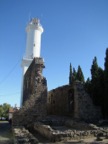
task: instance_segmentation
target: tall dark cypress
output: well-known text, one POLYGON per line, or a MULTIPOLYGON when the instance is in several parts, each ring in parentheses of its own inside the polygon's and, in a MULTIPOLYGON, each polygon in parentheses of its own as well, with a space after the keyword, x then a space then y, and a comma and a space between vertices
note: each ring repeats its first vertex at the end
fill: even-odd
POLYGON ((94 57, 93 62, 91 68, 91 75, 92 81, 93 81, 97 80, 98 74, 98 68, 97 59, 98 58, 94 57))
POLYGON ((104 103, 103 99, 104 100, 103 96, 104 92, 104 71, 100 66, 98 69, 98 73, 97 86, 97 96, 98 94, 97 101, 98 105, 101 106, 102 110, 103 108, 103 101, 104 103))
POLYGON ((69 79, 69 85, 72 85, 72 66, 70 62, 70 66, 69 79))
POLYGON ((104 83, 105 87, 104 94, 104 105, 105 117, 108 118, 108 47, 106 50, 106 54, 104 66, 105 67, 104 72, 104 83))
POLYGON ((84 82, 84 76, 82 70, 80 66, 78 66, 77 75, 76 74, 76 79, 82 82, 84 82))
POLYGON ((91 82, 90 78, 87 78, 86 82, 85 83, 85 88, 86 92, 90 94, 91 97, 91 82))
POLYGON ((74 67, 73 69, 73 79, 76 80, 77 73, 74 67))
POLYGON ((98 74, 98 68, 97 59, 98 58, 94 57, 93 62, 91 68, 91 83, 92 95, 91 93, 94 104, 99 105, 97 103, 97 99, 98 95, 97 94, 98 88, 97 88, 98 74))

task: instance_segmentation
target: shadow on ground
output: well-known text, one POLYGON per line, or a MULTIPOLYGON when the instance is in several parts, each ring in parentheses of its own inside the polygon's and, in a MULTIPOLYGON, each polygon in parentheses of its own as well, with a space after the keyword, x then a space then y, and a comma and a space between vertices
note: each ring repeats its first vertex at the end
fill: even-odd
POLYGON ((11 126, 8 121, 0 121, 0 144, 13 144, 13 138, 11 126))

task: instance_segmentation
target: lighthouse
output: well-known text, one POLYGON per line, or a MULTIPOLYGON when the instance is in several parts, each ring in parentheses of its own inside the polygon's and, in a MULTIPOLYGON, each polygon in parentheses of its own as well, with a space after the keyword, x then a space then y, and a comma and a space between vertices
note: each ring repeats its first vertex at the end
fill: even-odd
POLYGON ((22 78, 22 82, 21 97, 21 105, 22 107, 22 103, 23 91, 24 75, 30 65, 34 58, 38 58, 40 57, 41 47, 41 35, 43 32, 43 28, 40 23, 40 20, 36 18, 33 18, 28 24, 26 28, 27 37, 26 44, 26 49, 24 57, 23 57, 21 65, 23 73, 22 78))
POLYGON ((38 58, 40 57, 41 45, 41 35, 43 32, 43 28, 40 23, 40 20, 36 18, 33 18, 28 24, 26 28, 27 36, 26 46, 26 50, 25 55, 22 60, 22 64, 23 74, 25 74, 25 73, 32 61, 34 57, 38 57, 38 58))

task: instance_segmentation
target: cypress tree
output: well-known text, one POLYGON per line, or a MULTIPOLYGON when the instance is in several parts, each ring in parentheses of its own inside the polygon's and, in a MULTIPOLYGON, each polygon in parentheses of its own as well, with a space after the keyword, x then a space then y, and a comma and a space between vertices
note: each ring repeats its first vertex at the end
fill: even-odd
POLYGON ((106 54, 104 66, 105 67, 104 72, 104 83, 105 87, 104 94, 104 106, 105 118, 108 118, 108 47, 106 50, 106 54))
POLYGON ((70 66, 69 79, 69 85, 72 85, 72 66, 70 62, 70 66))
POLYGON ((90 94, 91 96, 91 82, 90 78, 87 78, 86 82, 85 83, 85 88, 86 92, 90 94))
POLYGON ((92 82, 96 80, 97 80, 98 74, 98 68, 97 59, 98 58, 94 57, 93 62, 91 68, 91 74, 92 82))
POLYGON ((98 105, 97 102, 97 96, 98 98, 97 94, 98 88, 97 88, 98 74, 98 68, 97 59, 98 58, 94 57, 93 62, 91 68, 91 87, 92 95, 91 93, 94 104, 98 105))
POLYGON ((101 107, 102 113, 104 117, 104 70, 100 67, 98 66, 97 59, 98 58, 94 57, 93 62, 91 68, 91 85, 90 89, 91 87, 90 92, 91 96, 94 104, 101 107))
POLYGON ((78 66, 77 75, 76 74, 76 79, 82 82, 84 82, 84 76, 82 70, 80 66, 78 66))
POLYGON ((73 77, 75 81, 76 79, 77 73, 74 67, 73 70, 73 77))
POLYGON ((103 69, 99 67, 98 70, 98 75, 97 88, 98 89, 97 93, 98 97, 97 98, 97 103, 101 108, 102 114, 104 118, 104 70, 103 69))
POLYGON ((104 73, 103 69, 99 67, 98 69, 98 73, 97 84, 97 96, 98 94, 97 101, 98 105, 101 106, 102 109, 103 105, 103 101, 104 97, 103 99, 104 87, 104 73))

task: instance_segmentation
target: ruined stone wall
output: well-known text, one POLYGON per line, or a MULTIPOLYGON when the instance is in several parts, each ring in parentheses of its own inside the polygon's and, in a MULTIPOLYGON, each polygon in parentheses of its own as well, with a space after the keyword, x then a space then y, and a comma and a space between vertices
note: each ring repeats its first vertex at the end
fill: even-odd
POLYGON ((105 144, 104 142, 100 143, 102 142, 95 142, 97 141, 101 141, 105 140, 108 144, 107 138, 108 140, 108 128, 103 127, 99 127, 93 124, 82 123, 74 121, 68 121, 68 122, 66 121, 67 125, 66 123, 67 126, 63 125, 65 126, 58 127, 60 126, 53 127, 55 126, 51 127, 50 125, 46 125, 40 122, 38 122, 34 123, 34 130, 35 130, 41 134, 43 136, 50 140, 50 142, 57 142, 58 140, 59 144, 61 140, 62 142, 60 143, 64 142, 63 143, 69 142, 70 143, 74 143, 70 140, 76 140, 76 142, 74 142, 80 144, 78 143, 88 144, 88 142, 84 142, 84 138, 85 139, 93 140, 94 142, 91 141, 89 144, 94 144, 98 143, 98 144, 102 143, 100 144, 105 144))
POLYGON ((23 127, 16 127, 14 128, 13 126, 13 134, 14 144, 35 144, 39 143, 38 139, 33 136, 28 130, 23 127))
POLYGON ((71 93, 72 89, 72 87, 68 85, 64 85, 66 86, 62 86, 52 90, 48 92, 47 107, 48 105, 48 114, 55 115, 68 115, 69 113, 69 103, 68 105, 69 101, 69 94, 71 93))
POLYGON ((85 91, 84 88, 84 86, 81 82, 77 81, 74 83, 74 101, 75 105, 74 108, 75 106, 74 113, 74 117, 77 118, 84 120, 90 121, 95 120, 97 120, 101 118, 102 116, 100 107, 98 107, 94 106, 94 105, 91 98, 90 97, 85 91))
POLYGON ((47 115, 47 83, 46 78, 42 76, 42 70, 44 67, 43 59, 41 58, 34 58, 34 59, 30 66, 25 74, 24 79, 24 85, 23 102, 23 107, 16 113, 14 113, 13 121, 13 125, 28 125, 28 124, 40 119, 41 119, 47 115))
POLYGON ((70 116, 74 118, 77 118, 83 120, 89 121, 98 120, 100 117, 101 119, 101 111, 99 107, 94 106, 92 100, 89 95, 85 92, 84 87, 84 86, 81 82, 77 81, 73 84, 73 86, 66 85, 61 87, 55 88, 57 89, 51 90, 48 94, 48 98, 47 102, 48 106, 48 113, 52 115, 59 115, 70 116))
POLYGON ((24 103, 31 95, 36 94, 36 96, 40 95, 40 94, 43 90, 42 91, 43 86, 45 87, 47 86, 47 82, 45 78, 45 77, 42 76, 42 71, 45 66, 44 65, 43 59, 41 58, 34 58, 34 59, 28 69, 24 76, 24 80, 23 91, 23 105, 24 103))

